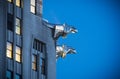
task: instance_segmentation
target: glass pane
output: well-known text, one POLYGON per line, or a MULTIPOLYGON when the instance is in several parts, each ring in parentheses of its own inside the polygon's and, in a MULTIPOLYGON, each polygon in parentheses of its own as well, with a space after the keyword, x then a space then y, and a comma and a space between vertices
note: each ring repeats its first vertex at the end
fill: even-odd
POLYGON ((35 6, 31 6, 31 12, 34 13, 35 13, 35 6))
POLYGON ((21 27, 20 23, 20 19, 16 18, 16 33, 20 35, 21 28, 19 27, 21 27))
POLYGON ((12 79, 12 73, 11 72, 7 70, 6 73, 6 78, 8 79, 12 79))
POLYGON ((16 52, 17 54, 21 54, 21 50, 20 47, 16 46, 16 52))
POLYGON ((20 30, 21 32, 20 27, 21 26, 16 26, 16 34, 19 34, 20 36, 20 30))
POLYGON ((20 0, 16 0, 16 6, 20 7, 20 0))
POLYGON ((41 72, 43 74, 45 74, 45 60, 43 58, 42 61, 41 72))
POLYGON ((12 2, 12 0, 7 0, 10 2, 12 2))
POLYGON ((35 0, 31 0, 31 5, 35 6, 35 0))
POLYGON ((8 18, 7 23, 7 28, 12 31, 13 31, 14 27, 13 29, 14 25, 13 20, 13 15, 9 14, 7 14, 7 20, 8 18))
POLYGON ((16 74, 15 77, 15 79, 20 79, 20 76, 16 74))
POLYGON ((7 49, 7 54, 6 52, 7 57, 12 58, 12 51, 8 50, 7 49))
POLYGON ((37 59, 36 60, 36 55, 34 55, 34 63, 36 63, 37 59))
POLYGON ((16 54, 16 61, 20 62, 20 55, 18 54, 16 54))
POLYGON ((8 42, 7 43, 7 49, 12 50, 12 44, 8 42))
POLYGON ((32 55, 32 62, 36 63, 36 55, 32 55))
POLYGON ((19 26, 20 26, 20 19, 16 18, 16 25, 19 26))
POLYGON ((33 48, 36 49, 37 49, 37 42, 38 41, 34 40, 33 48))
POLYGON ((37 66, 36 65, 37 60, 35 59, 37 58, 36 55, 32 55, 32 69, 35 70, 36 70, 37 66))
POLYGON ((36 70, 36 64, 34 63, 32 63, 32 69, 35 70, 36 70))
POLYGON ((42 66, 42 59, 40 57, 40 66, 42 66))
POLYGON ((34 62, 34 55, 32 55, 32 62, 34 62))
POLYGON ((6 55, 7 57, 12 58, 12 44, 8 42, 7 41, 7 46, 6 55))
POLYGON ((21 48, 17 46, 16 47, 16 61, 21 62, 21 48))

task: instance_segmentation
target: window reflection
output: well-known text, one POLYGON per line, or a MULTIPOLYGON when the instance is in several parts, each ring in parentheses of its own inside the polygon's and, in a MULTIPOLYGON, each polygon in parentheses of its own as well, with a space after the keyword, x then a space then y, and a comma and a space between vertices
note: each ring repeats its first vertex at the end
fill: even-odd
POLYGON ((16 34, 20 35, 21 31, 21 24, 20 19, 16 18, 16 34))
POLYGON ((36 5, 35 4, 35 0, 31 0, 31 2, 30 11, 35 14, 35 9, 36 5))
POLYGON ((21 0, 16 0, 16 6, 20 7, 21 5, 21 0))
POLYGON ((13 2, 13 0, 8 0, 8 2, 13 2))
POLYGON ((37 70, 37 56, 36 55, 32 55, 32 68, 33 70, 37 70))
POLYGON ((7 50, 6 55, 8 58, 12 58, 12 43, 8 42, 7 43, 7 50))
POLYGON ((12 79, 12 77, 13 73, 11 71, 7 70, 6 73, 6 78, 8 79, 12 79))
POLYGON ((21 62, 21 48, 17 46, 16 47, 16 58, 15 58, 17 62, 21 62))
POLYGON ((21 76, 16 74, 15 77, 15 79, 21 79, 21 76))

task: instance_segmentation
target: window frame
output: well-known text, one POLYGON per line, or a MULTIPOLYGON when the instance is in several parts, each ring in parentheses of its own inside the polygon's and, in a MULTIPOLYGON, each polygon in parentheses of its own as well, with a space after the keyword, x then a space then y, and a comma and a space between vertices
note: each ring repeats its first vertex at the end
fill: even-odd
POLYGON ((42 42, 36 39, 34 39, 33 44, 33 49, 34 49, 42 53, 45 53, 46 49, 45 51, 46 47, 45 43, 42 42))

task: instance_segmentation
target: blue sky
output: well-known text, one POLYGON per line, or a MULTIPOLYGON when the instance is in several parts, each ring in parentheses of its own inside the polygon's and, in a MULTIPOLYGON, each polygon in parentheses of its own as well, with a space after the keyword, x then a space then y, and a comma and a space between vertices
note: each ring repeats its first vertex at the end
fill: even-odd
POLYGON ((43 16, 44 18, 49 20, 49 22, 54 23, 61 23, 59 24, 66 23, 72 25, 78 29, 80 31, 76 34, 72 34, 68 35, 66 39, 59 39, 59 43, 57 44, 66 44, 66 45, 74 47, 77 51, 78 53, 74 55, 69 55, 64 59, 59 58, 56 64, 57 64, 57 79, 120 79, 120 1, 118 0, 43 0, 43 16))

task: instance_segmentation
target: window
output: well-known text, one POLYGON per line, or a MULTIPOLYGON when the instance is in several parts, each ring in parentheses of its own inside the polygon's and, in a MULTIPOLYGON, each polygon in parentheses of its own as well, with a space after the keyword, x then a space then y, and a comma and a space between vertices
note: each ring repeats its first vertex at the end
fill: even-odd
POLYGON ((41 50, 39 51, 43 52, 44 46, 44 44, 41 44, 41 49, 40 47, 41 50))
POLYGON ((31 0, 30 5, 31 3, 30 10, 31 12, 35 14, 36 10, 36 3, 35 5, 36 0, 31 0))
POLYGON ((37 70, 37 56, 36 55, 32 55, 32 68, 33 70, 37 70))
POLYGON ((21 79, 21 76, 17 74, 15 75, 15 79, 21 79))
POLYGON ((13 73, 11 71, 7 70, 6 73, 6 78, 8 79, 12 79, 13 75, 13 73))
POLYGON ((21 48, 17 46, 16 47, 16 58, 15 58, 17 62, 21 62, 21 48))
POLYGON ((17 18, 16 19, 16 34, 20 35, 21 33, 21 20, 17 18))
POLYGON ((8 21, 7 19, 7 29, 11 30, 12 32, 14 28, 13 15, 9 14, 8 14, 7 17, 8 21))
POLYGON ((42 74, 46 75, 45 74, 45 59, 41 58, 40 61, 41 73, 42 74))
POLYGON ((34 39, 33 48, 38 51, 43 52, 45 52, 45 44, 40 41, 36 39, 34 39))
POLYGON ((13 2, 13 0, 8 0, 8 2, 13 2))
POLYGON ((21 5, 21 0, 16 0, 16 6, 20 7, 21 5))
POLYGON ((37 40, 35 39, 33 44, 33 48, 37 50, 37 40))
POLYGON ((7 42, 7 50, 6 55, 8 58, 12 58, 13 55, 12 50, 13 50, 12 47, 13 49, 12 44, 13 43, 7 42))

